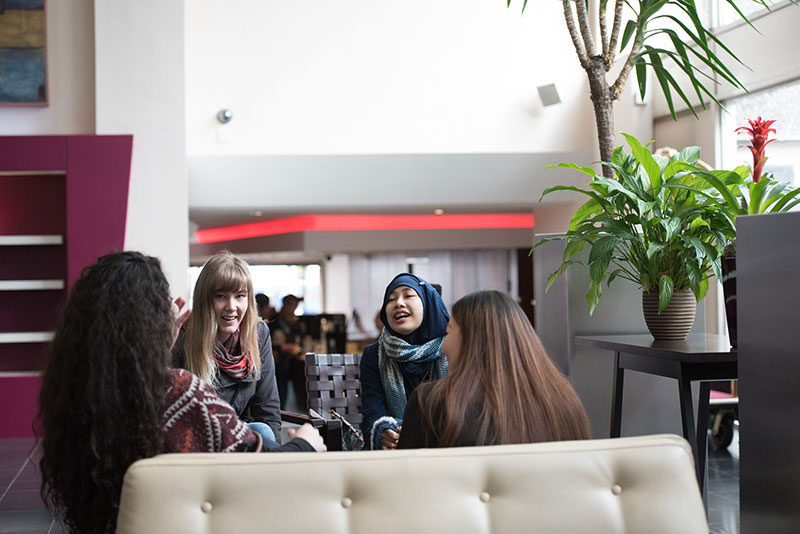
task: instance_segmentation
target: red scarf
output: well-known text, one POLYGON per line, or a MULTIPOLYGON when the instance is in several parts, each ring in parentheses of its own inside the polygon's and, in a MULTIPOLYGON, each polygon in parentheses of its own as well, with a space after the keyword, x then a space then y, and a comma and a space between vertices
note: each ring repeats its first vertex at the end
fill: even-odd
POLYGON ((249 381, 252 373, 252 363, 247 354, 243 351, 239 342, 240 332, 238 329, 223 343, 217 343, 214 349, 214 356, 217 364, 220 369, 232 378, 238 381, 249 381))

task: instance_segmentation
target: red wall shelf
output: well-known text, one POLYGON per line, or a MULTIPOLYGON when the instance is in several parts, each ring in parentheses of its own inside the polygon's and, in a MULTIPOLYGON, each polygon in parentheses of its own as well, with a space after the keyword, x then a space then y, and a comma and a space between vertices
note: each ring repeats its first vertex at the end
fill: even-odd
POLYGON ((0 416, 0 437, 22 437, 33 435, 33 420, 37 411, 36 400, 48 342, 70 287, 85 266, 94 262, 97 257, 111 251, 123 250, 133 136, 118 136, 28 136, 0 137, 0 403, 7 407, 0 416))

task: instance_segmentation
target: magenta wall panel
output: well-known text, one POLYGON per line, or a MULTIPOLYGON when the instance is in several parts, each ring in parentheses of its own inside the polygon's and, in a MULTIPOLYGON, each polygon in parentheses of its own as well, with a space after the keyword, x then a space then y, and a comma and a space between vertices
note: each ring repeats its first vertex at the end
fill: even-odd
POLYGON ((70 288, 84 267, 94 262, 99 256, 112 251, 123 249, 125 232, 133 136, 69 136, 66 143, 67 180, 66 185, 67 229, 67 283, 70 288))
MULTIPOLYGON (((51 246, 6 246, 0 247, 0 280, 8 280, 63 279, 66 271, 66 248, 62 245, 53 245, 51 246)), ((59 234, 64 234, 62 230, 59 234)))
POLYGON ((0 137, 0 171, 34 171, 65 170, 65 136, 18 136, 16 137, 0 137))
POLYGON ((20 176, 0 176, 0 235, 65 234, 65 177, 61 175, 24 175, 20 176))
MULTIPOLYGON (((65 279, 65 290, 41 291, 0 291, 0 332, 51 331, 69 289, 85 266, 94 262, 102 254, 123 248, 132 150, 132 136, 89 136, 36 136, 0 137, 0 171, 62 171, 66 174, 48 175, 0 176, 0 235, 57 234, 64 236, 64 245, 28 246, 0 246, 0 280, 65 279)), ((5 406, 0 415, 0 437, 32 436, 32 423, 37 412, 37 397, 41 381, 39 376, 0 375, 0 405, 5 406)), ((0 343, 0 372, 41 370, 47 343, 0 343)))
POLYGON ((41 376, 11 376, 3 377, 0 389, 0 403, 3 407, 2 424, 0 424, 0 438, 24 437, 33 436, 33 421, 38 411, 38 405, 37 398, 41 383, 41 376))
MULTIPOLYGON (((40 343, 5 343, 0 345, 0 372, 25 372, 29 373, 43 369, 45 360, 45 354, 50 344, 40 343)), ((9 377, 4 377, 0 379, 0 390, 4 388, 5 380, 9 377)))
MULTIPOLYGON (((0 321, 3 331, 24 332, 52 331, 56 322, 57 314, 61 307, 65 296, 65 291, 51 290, 46 291, 32 290, 24 291, 0 291, 0 321)), ((35 367, 28 370, 36 370, 35 367)))

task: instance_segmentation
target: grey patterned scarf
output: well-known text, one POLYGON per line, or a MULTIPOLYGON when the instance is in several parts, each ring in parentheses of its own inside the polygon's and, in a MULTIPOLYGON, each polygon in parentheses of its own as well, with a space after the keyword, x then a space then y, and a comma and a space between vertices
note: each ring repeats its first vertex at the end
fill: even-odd
POLYGON ((379 338, 378 349, 378 366, 388 407, 389 414, 396 419, 402 419, 407 403, 402 371, 399 366, 399 362, 431 363, 428 379, 435 380, 448 376, 448 362, 441 352, 443 337, 436 338, 422 345, 411 345, 400 338, 392 335, 385 328, 379 338))

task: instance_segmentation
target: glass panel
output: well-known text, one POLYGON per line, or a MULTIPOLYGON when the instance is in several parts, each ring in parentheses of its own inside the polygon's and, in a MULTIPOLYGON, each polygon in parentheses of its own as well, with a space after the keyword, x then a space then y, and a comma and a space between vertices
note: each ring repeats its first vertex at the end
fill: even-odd
MULTIPOLYGON (((307 265, 249 265, 255 293, 263 293, 270 298, 270 305, 279 311, 283 297, 289 293, 305 299, 300 302, 296 311, 296 315, 311 314, 323 313, 321 278, 321 267, 318 263, 307 265)), ((189 279, 192 293, 202 267, 189 267, 189 279)))

